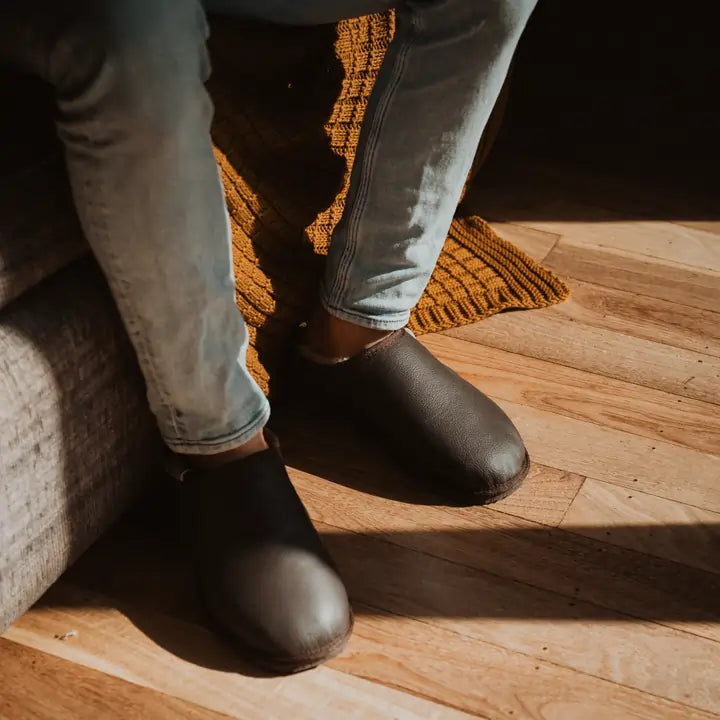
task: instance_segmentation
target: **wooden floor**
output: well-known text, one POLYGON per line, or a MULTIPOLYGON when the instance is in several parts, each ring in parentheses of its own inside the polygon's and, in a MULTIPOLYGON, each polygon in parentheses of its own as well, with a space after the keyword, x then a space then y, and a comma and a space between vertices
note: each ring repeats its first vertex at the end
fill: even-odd
POLYGON ((448 508, 400 473, 381 452, 350 433, 281 417, 278 421, 293 479, 344 574, 357 612, 356 632, 345 655, 325 667, 291 678, 256 677, 202 622, 183 545, 149 526, 146 518, 130 518, 103 540, 0 640, 0 716, 3 720, 108 718, 377 719, 429 719, 475 717, 510 720, 720 719, 720 221, 691 213, 673 217, 664 198, 621 181, 528 164, 504 183, 478 185, 468 202, 493 221, 499 232, 571 282, 573 299, 548 310, 508 314, 422 340, 437 356, 498 401, 521 429, 534 461, 528 484, 513 497, 489 508, 448 508))

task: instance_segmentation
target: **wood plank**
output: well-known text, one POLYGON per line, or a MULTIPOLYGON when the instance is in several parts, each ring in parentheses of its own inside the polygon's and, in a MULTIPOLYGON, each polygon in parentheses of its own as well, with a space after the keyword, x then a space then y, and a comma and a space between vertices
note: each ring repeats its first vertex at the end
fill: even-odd
MULTIPOLYGON (((570 602, 582 600, 589 604, 685 630, 692 626, 691 632, 720 641, 720 609, 716 601, 720 588, 720 581, 716 576, 579 537, 506 516, 496 510, 472 508, 413 507, 401 502, 375 499, 370 494, 337 486, 318 486, 318 479, 293 468, 292 478, 313 518, 353 532, 374 536, 398 545, 562 595, 570 602), (686 584, 678 588, 681 578, 686 584)), ((665 532, 674 533, 678 543, 682 543, 687 528, 672 525, 665 532)), ((603 617, 603 611, 585 607, 586 614, 603 617)), ((635 527, 638 534, 647 532, 646 527, 635 527)))
POLYGON ((602 328, 680 348, 720 357, 720 313, 691 307, 630 292, 608 288, 580 281, 567 279, 572 285, 572 295, 569 300, 557 306, 557 316, 586 325, 602 328))
POLYGON ((559 235, 576 247, 604 250, 609 253, 646 261, 650 264, 668 264, 720 272, 720 244, 714 234, 664 221, 635 220, 608 220, 602 223, 570 221, 522 221, 524 226, 559 235))
POLYGON ((333 667, 360 674, 369 679, 408 688, 415 692, 445 699, 467 711, 496 720, 622 720, 645 718, 649 720, 690 720, 696 716, 709 719, 717 716, 570 670, 542 660, 538 660, 408 618, 387 615, 376 611, 371 615, 363 613, 348 655, 333 661, 333 667))
POLYGON ((492 509, 549 526, 556 526, 560 523, 584 481, 583 477, 569 472, 533 463, 527 478, 521 487, 510 496, 494 504, 492 509))
POLYGON ((716 480, 720 475, 720 456, 704 453, 660 440, 654 440, 500 399, 500 404, 513 420, 521 433, 532 456, 540 463, 621 486, 689 504, 715 512, 720 512, 720 486, 716 480))
MULTIPOLYGON (((369 525, 367 511, 356 520, 358 507, 368 504, 369 497, 356 491, 357 505, 346 508, 312 477, 325 513, 342 513, 347 520, 362 524, 361 533, 349 533, 316 521, 347 580, 352 597, 364 604, 413 618, 518 652, 695 706, 715 703, 711 669, 720 644, 620 615, 586 603, 459 565, 459 561, 479 562, 496 546, 501 567, 513 569, 517 559, 508 555, 514 532, 473 535, 482 509, 473 508, 474 515, 457 515, 439 508, 437 512, 454 522, 465 522, 464 532, 444 533, 430 509, 395 504, 379 520, 386 523, 409 520, 397 511, 418 512, 426 526, 414 521, 409 532, 374 533, 369 525), (443 545, 452 553, 452 563, 427 555, 443 545), (691 667, 695 685, 688 688, 686 670, 691 667), (409 541, 426 552, 416 552, 401 545, 409 541), (677 663, 667 664, 671 655, 677 663), (682 694, 692 693, 691 701, 682 694)), ((717 608, 705 577, 717 582, 717 576, 668 563, 676 572, 665 572, 671 586, 657 609, 664 615, 674 612, 694 630, 701 632, 706 624, 697 620, 692 602, 687 602, 688 587, 698 594, 698 601, 716 606, 708 625, 717 629, 717 608)), ((156 602, 156 588, 168 585, 164 575, 156 573, 158 567, 168 567, 149 557, 149 543, 136 533, 118 545, 118 556, 125 562, 135 542, 140 562, 149 562, 145 584, 137 582, 116 565, 102 579, 112 585, 112 594, 125 589, 135 598, 147 598, 148 603, 156 602)), ((549 568, 552 557, 545 559, 536 553, 547 533, 563 536, 576 547, 592 546, 590 577, 598 575, 599 543, 562 532, 547 530, 523 537, 521 557, 537 576, 552 584, 577 581, 577 575, 566 581, 564 569, 555 576, 549 568)), ((651 573, 650 597, 643 596, 646 606, 651 603, 657 576, 658 560, 643 555, 636 572, 625 563, 609 563, 618 580, 603 584, 617 594, 632 595, 636 576, 651 573)), ((98 582, 98 573, 84 570, 89 583, 98 582)), ((172 595, 190 597, 190 592, 171 587, 172 595)), ((514 524, 523 521, 496 513, 505 523, 514 524)), ((607 547, 608 551, 628 555, 629 551, 607 547)))
POLYGON ((625 381, 677 395, 717 404, 720 385, 720 358, 678 348, 577 322, 569 322, 556 308, 499 315, 477 324, 446 330, 448 335, 484 345, 625 381))
POLYGON ((674 220, 675 223, 697 230, 701 230, 715 235, 720 236, 720 220, 674 220))
MULTIPOLYGON (((383 496, 422 506, 443 503, 448 499, 441 489, 431 487, 409 474, 368 437, 359 437, 352 428, 340 427, 319 417, 307 418, 294 417, 286 411, 276 409, 271 425, 282 441, 283 453, 287 463, 333 482, 367 489, 369 477, 376 475, 381 481, 372 487, 372 491, 383 496)), ((493 506, 495 510, 550 526, 558 525, 584 480, 583 476, 533 461, 527 478, 519 490, 493 506)))
MULTIPOLYGON (((527 586, 517 582, 505 583, 486 573, 474 574, 477 587, 464 589, 451 582, 441 589, 443 568, 437 567, 428 574, 422 569, 429 560, 398 553, 384 535, 374 531, 369 519, 378 504, 371 504, 367 495, 356 492, 356 506, 346 507, 313 477, 313 482, 325 512, 339 513, 357 523, 362 534, 343 532, 321 523, 320 527, 350 583, 351 596, 367 604, 443 624, 448 616, 459 624, 452 628, 462 633, 463 618, 474 627, 476 623, 493 627, 499 634, 489 641, 498 643, 505 628, 512 636, 518 614, 520 624, 547 626, 560 637, 567 635, 567 622, 579 617, 567 614, 579 612, 580 625, 590 625, 600 633, 607 626, 628 625, 628 636, 621 639, 609 631, 605 640, 612 648, 635 648, 642 655, 651 651, 649 647, 635 647, 633 638, 636 631, 641 641, 663 643, 647 625, 577 601, 577 592, 571 588, 575 596, 558 599, 555 593, 543 593, 552 601, 534 609, 527 586), (434 605, 436 595, 447 598, 439 608, 434 605), (357 555, 364 555, 364 565, 356 567, 357 555), (357 506, 370 506, 371 510, 359 511, 357 506), (387 607, 388 597, 394 598, 392 607, 387 607)), ((547 583, 554 585, 580 580, 576 574, 565 580, 567 566, 555 577, 552 571, 553 556, 546 558, 533 549, 544 545, 545 530, 519 537, 522 548, 516 547, 514 532, 476 533, 477 515, 457 517, 439 509, 452 523, 463 522, 462 532, 444 532, 428 508, 419 508, 397 503, 375 522, 394 522, 396 517, 413 529, 406 532, 393 531, 387 534, 399 543, 409 543, 431 552, 440 547, 451 553, 453 568, 466 559, 479 563, 494 545, 498 565, 503 568, 514 567, 517 558, 508 556, 507 545, 518 552, 524 564, 547 583), (395 514, 400 507, 414 514, 414 518, 395 514)), ((636 585, 649 578, 649 592, 641 593, 639 605, 652 608, 657 585, 665 576, 667 588, 656 610, 664 617, 671 614, 701 633, 706 625, 717 630, 717 607, 713 601, 712 582, 717 589, 718 578, 669 563, 661 572, 663 562, 641 555, 635 568, 611 558, 607 570, 615 575, 614 582, 606 583, 603 591, 625 596, 634 594, 636 585), (693 610, 693 599, 687 595, 690 588, 698 601, 715 610, 693 610), (679 582, 684 588, 678 592, 679 582)), ((112 585, 113 596, 124 588, 155 601, 154 585, 149 577, 142 585, 134 579, 127 580, 123 568, 116 568, 104 578, 112 585)), ((602 576, 603 553, 598 553, 599 543, 556 531, 575 547, 585 545, 590 577, 602 576)), ((142 560, 147 554, 148 543, 141 538, 135 541, 142 560)), ((565 650, 557 647, 557 654, 548 660, 567 664, 565 650)), ((147 566, 150 573, 169 564, 151 560, 147 566)), ((672 644, 682 661, 692 662, 683 649, 672 644)), ((614 668, 619 661, 609 649, 611 657, 602 662, 614 668)), ((86 570, 85 577, 91 582, 97 582, 97 573, 86 570)), ((573 634, 581 640, 584 630, 573 624, 573 634)), ((122 542, 118 552, 127 555, 129 543, 122 542)), ((582 565, 581 552, 575 552, 572 562, 582 565)), ((520 521, 497 513, 504 522, 515 523, 520 521)), ((628 551, 607 548, 611 552, 628 557, 628 551)), ((174 588, 174 595, 190 594, 174 588)), ((541 645, 536 648, 540 656, 545 655, 541 645)), ((166 585, 164 576, 155 584, 166 585)), ((718 651, 720 644, 711 643, 718 651)))
MULTIPOLYGON (((292 481, 315 519, 356 532, 562 595, 569 604, 582 599, 604 618, 602 607, 720 640, 720 610, 715 599, 720 593, 720 579, 715 575, 569 533, 528 522, 489 508, 449 508, 433 505, 419 505, 380 496, 391 480, 385 464, 358 464, 359 478, 342 478, 356 486, 352 488, 322 478, 329 476, 314 464, 314 475, 296 468, 305 464, 289 445, 292 481)), ((153 603, 156 608, 201 622, 193 596, 194 583, 183 550, 173 538, 160 543, 135 527, 121 528, 105 539, 66 574, 69 581, 99 592, 134 602, 153 603), (171 567, 176 579, 169 583, 165 577, 171 567)), ((343 440, 330 434, 327 440, 346 461, 354 453, 346 450, 343 440)), ((367 448, 362 446, 354 451, 367 459, 367 448)), ((685 527, 672 528, 668 531, 685 532, 685 527)))
POLYGON ((220 720, 228 717, 165 694, 108 675, 0 637, 0 674, 3 678, 0 693, 0 719, 5 720, 76 720, 101 718, 105 720, 134 718, 175 720, 180 717, 195 720, 220 720))
MULTIPOLYGON (((442 361, 479 389, 495 398, 510 401, 650 438, 674 443, 710 453, 720 451, 720 413, 716 405, 686 398, 579 370, 459 339, 454 336, 430 336, 420 338, 421 342, 442 361)), ((716 397, 720 403, 720 383, 716 397)))
POLYGON ((574 278, 610 288, 628 291, 684 305, 712 311, 720 310, 720 275, 684 267, 649 263, 642 259, 621 256, 602 250, 573 245, 565 239, 561 239, 543 261, 545 265, 562 276, 574 278))
MULTIPOLYGON (((560 667, 543 659, 535 659, 416 620, 388 614, 371 607, 358 605, 358 622, 347 653, 330 663, 330 668, 351 675, 364 677, 379 686, 390 685, 417 696, 440 702, 476 717, 510 720, 520 717, 530 720, 582 720, 586 718, 614 720, 709 720, 716 716, 693 708, 560 667)), ((33 610, 18 623, 18 635, 31 645, 44 645, 56 619, 72 624, 80 616, 84 658, 100 665, 134 662, 125 641, 116 648, 110 644, 108 633, 123 639, 135 635, 129 617, 100 608, 112 605, 112 598, 82 593, 82 601, 98 607, 89 612, 85 606, 73 607, 77 602, 77 591, 62 580, 54 590, 53 602, 65 608, 58 610, 33 610)), ((144 610, 133 609, 128 614, 137 619, 142 612, 144 627, 151 618, 179 637, 189 636, 195 647, 215 654, 224 652, 222 642, 193 624, 144 610)), ((347 706, 340 708, 330 701, 323 717, 354 717, 347 706)), ((147 651, 157 654, 149 637, 140 634, 136 651, 144 656, 147 651)), ((289 717, 276 710, 274 693, 268 693, 266 707, 273 717, 289 717)), ((223 683, 235 675, 226 673, 218 681, 224 693, 223 683)), ((382 708, 378 717, 390 717, 391 708, 382 708)), ((163 573, 166 583, 174 580, 163 573)), ((54 647, 59 652, 67 652, 63 647, 54 647)))
POLYGON ((678 562, 712 572, 720 573, 720 515, 683 504, 589 479, 577 495, 561 524, 564 529, 610 543, 678 562), (682 533, 675 532, 678 527, 686 528, 682 533))
POLYGON ((613 213, 619 219, 647 219, 662 220, 690 228, 720 235, 720 221, 713 219, 718 216, 716 193, 712 187, 681 187, 676 183, 658 182, 656 177, 631 176, 621 177, 616 173, 598 173, 596 168, 590 171, 563 163, 552 166, 546 159, 539 163, 523 158, 523 176, 531 178, 535 190, 552 185, 555 192, 561 194, 567 204, 589 204, 613 213))
POLYGON ((53 587, 45 601, 48 605, 31 610, 7 631, 5 637, 17 643, 64 659, 83 667, 92 668, 241 719, 298 718, 340 717, 355 720, 389 717, 407 720, 434 720, 468 718, 465 713, 326 667, 290 677, 252 677, 253 670, 239 660, 234 651, 206 628, 138 608, 123 608, 130 618, 112 607, 113 601, 65 586, 61 583, 53 587), (55 639, 58 628, 77 628, 77 635, 71 642, 55 639))
POLYGON ((508 222, 496 221, 489 223, 499 236, 515 245, 538 262, 542 262, 560 238, 560 235, 539 230, 508 222))
POLYGON ((657 263, 720 272, 720 252, 715 233, 664 220, 649 219, 641 213, 632 214, 612 208, 598 200, 596 192, 583 198, 572 192, 558 178, 542 177, 536 173, 536 178, 526 177, 513 183, 512 192, 498 184, 493 187, 472 187, 462 207, 493 221, 514 222, 522 226, 561 236, 563 240, 577 246, 604 250, 609 253, 632 258, 652 264, 657 263))
POLYGON ((363 535, 331 530, 326 524, 315 522, 324 533, 325 541, 341 567, 351 595, 357 601, 397 614, 419 618, 431 624, 535 658, 540 658, 578 671, 711 712, 720 711, 720 691, 716 669, 720 663, 720 643, 590 606, 580 601, 572 602, 558 595, 363 535))

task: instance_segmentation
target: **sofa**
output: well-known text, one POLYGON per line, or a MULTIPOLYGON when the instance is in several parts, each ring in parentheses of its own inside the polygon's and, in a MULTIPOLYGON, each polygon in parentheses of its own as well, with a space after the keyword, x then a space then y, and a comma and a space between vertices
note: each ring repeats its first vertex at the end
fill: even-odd
POLYGON ((0 632, 27 609, 67 567, 107 528, 144 488, 154 470, 159 445, 132 350, 99 269, 89 255, 72 208, 62 162, 49 122, 51 115, 46 88, 16 74, 4 71, 0 80, 4 151, 0 160, 0 632))

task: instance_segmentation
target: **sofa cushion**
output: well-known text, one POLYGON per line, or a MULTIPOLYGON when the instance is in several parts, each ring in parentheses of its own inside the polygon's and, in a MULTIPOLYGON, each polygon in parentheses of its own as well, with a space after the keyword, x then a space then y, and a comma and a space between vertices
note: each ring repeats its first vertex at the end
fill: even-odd
POLYGON ((2 148, 0 155, 0 309, 24 292, 71 262, 86 250, 73 209, 60 146, 54 127, 54 104, 50 87, 41 81, 5 65, 0 65, 0 142, 2 148))
POLYGON ((160 442, 145 400, 144 387, 133 352, 99 271, 91 260, 81 260, 27 292, 0 313, 0 632, 31 605, 64 570, 125 509, 146 483, 160 442))
POLYGON ((48 158, 34 162, 30 165, 13 171, 0 178, 0 310, 32 287, 72 262, 88 250, 73 209, 69 188, 61 158, 54 153, 48 158))

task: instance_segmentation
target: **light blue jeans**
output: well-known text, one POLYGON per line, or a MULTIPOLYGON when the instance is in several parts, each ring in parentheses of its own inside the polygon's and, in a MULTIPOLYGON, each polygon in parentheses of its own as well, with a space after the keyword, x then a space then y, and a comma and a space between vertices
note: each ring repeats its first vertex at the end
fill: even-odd
POLYGON ((398 30, 386 56, 366 114, 344 215, 334 235, 319 299, 331 314, 369 328, 394 329, 403 327, 425 287, 441 249, 481 134, 505 78, 514 49, 536 0, 207 0, 204 7, 199 0, 6 0, 0 14, 0 53, 49 81, 56 89, 59 135, 63 141, 77 209, 88 240, 107 277, 146 378, 149 401, 167 445, 177 453, 208 454, 235 448, 259 431, 269 418, 269 403, 244 367, 248 332, 235 303, 229 223, 209 133, 213 107, 204 86, 209 74, 206 9, 290 24, 319 24, 396 7, 398 30))

